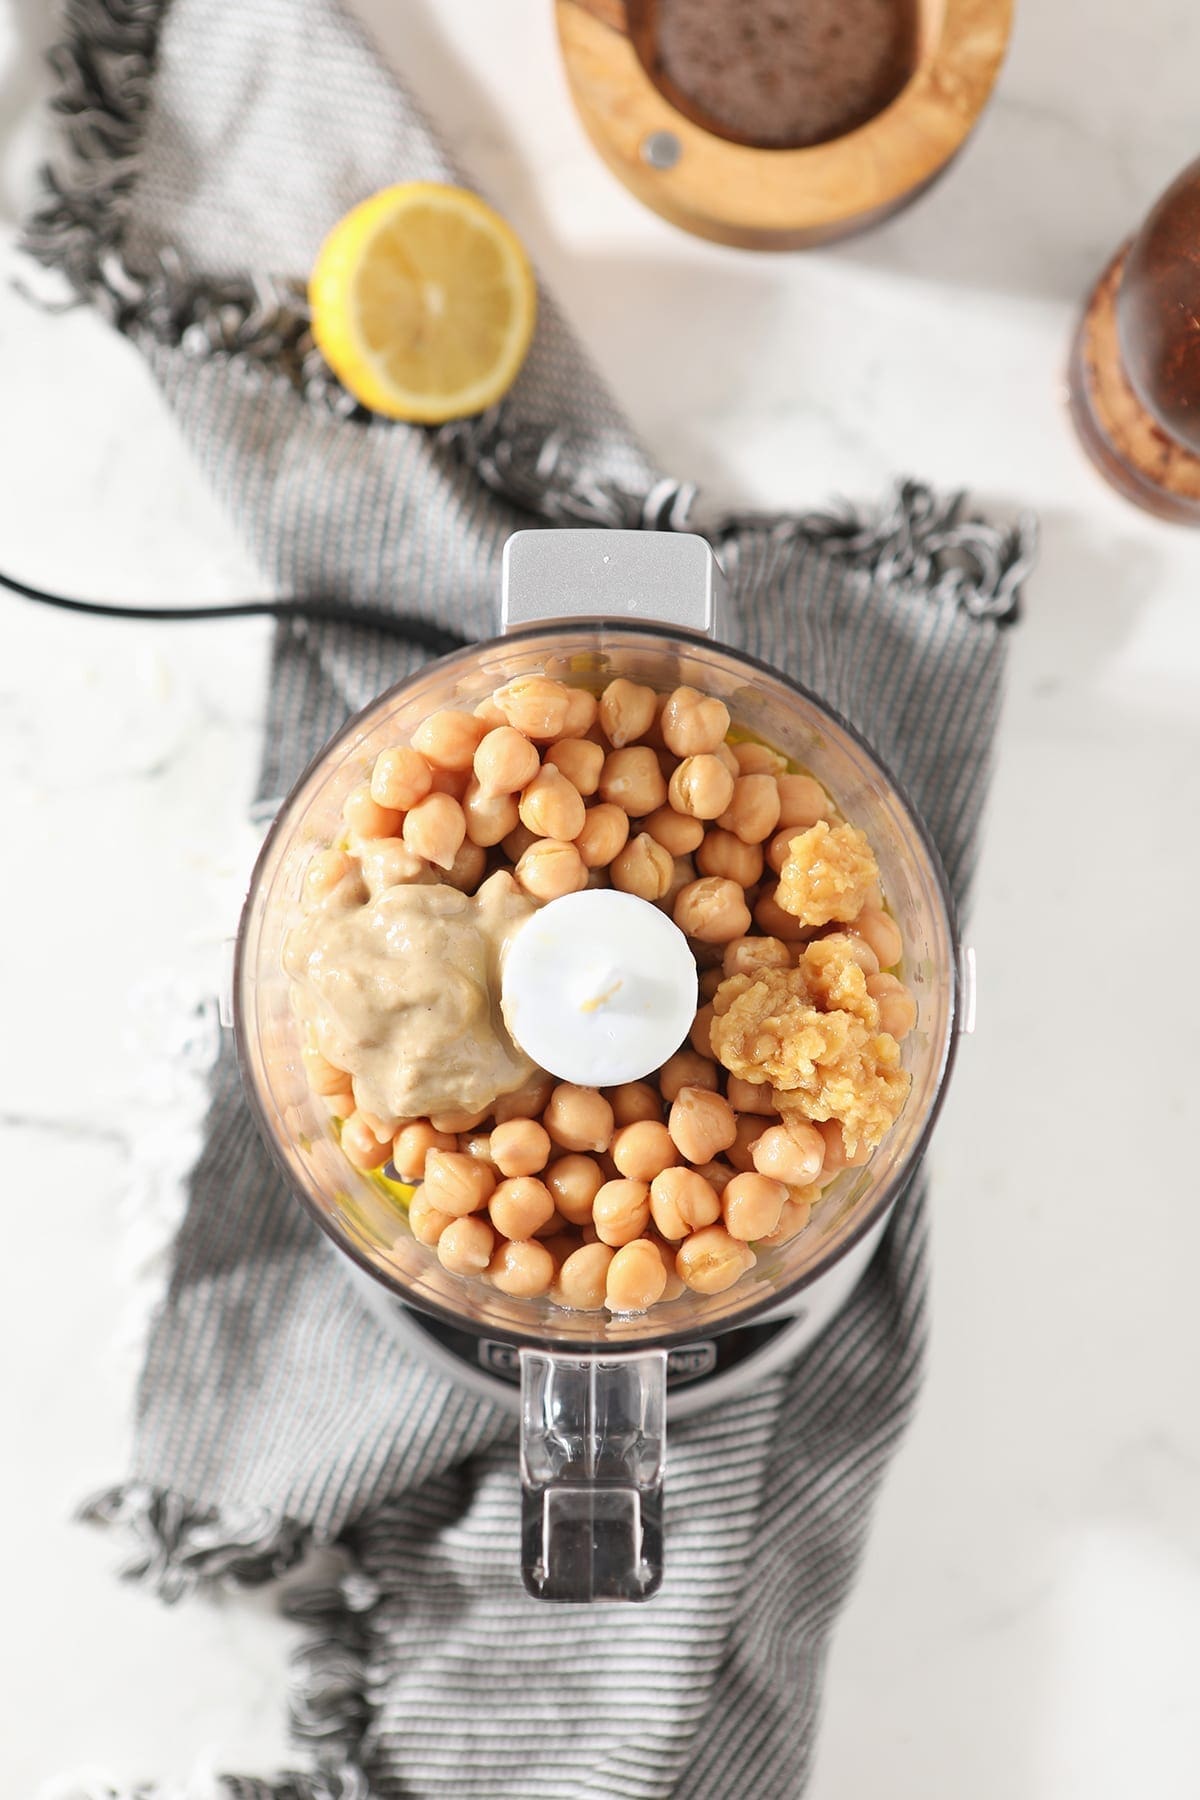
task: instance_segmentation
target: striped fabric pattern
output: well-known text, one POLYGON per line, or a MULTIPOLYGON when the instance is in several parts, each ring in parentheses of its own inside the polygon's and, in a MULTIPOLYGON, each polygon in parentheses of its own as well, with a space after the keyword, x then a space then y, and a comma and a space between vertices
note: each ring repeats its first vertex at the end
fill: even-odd
MULTIPOLYGON (((132 1472, 87 1509, 133 1538, 132 1571, 172 1600, 204 1581, 265 1582, 295 1563, 311 1543, 341 1546, 345 1576, 292 1597, 307 1634, 295 1671, 293 1722, 307 1767, 272 1779, 224 1777, 237 1800, 770 1800, 796 1797, 807 1777, 829 1633, 854 1577, 880 1479, 911 1410, 920 1377, 926 1281, 923 1195, 913 1187, 848 1309, 795 1366, 674 1430, 669 1459, 666 1581, 645 1607, 546 1607, 525 1597, 517 1573, 519 1503, 510 1418, 409 1357, 361 1306, 343 1268, 282 1187, 247 1115, 229 1045, 214 1074, 208 1130, 140 1384, 132 1472)), ((45 202, 27 230, 30 247, 142 346, 209 480, 280 591, 389 603, 480 638, 495 632, 501 544, 512 529, 545 519, 669 528, 686 522, 690 490, 654 470, 547 296, 533 356, 501 415, 433 434, 360 418, 314 361, 300 314, 266 280, 306 268, 323 229, 364 193, 402 177, 454 174, 416 107, 330 0, 74 0, 60 68, 62 136, 45 202)), ((1028 559, 1028 534, 969 520, 961 506, 908 482, 874 513, 842 509, 788 519, 710 517, 707 528, 730 577, 729 640, 802 679, 860 727, 924 812, 961 902, 971 877, 1002 673, 1004 633, 1028 559)), ((372 630, 294 621, 279 628, 273 659, 260 795, 278 796, 347 714, 420 660, 372 630)))

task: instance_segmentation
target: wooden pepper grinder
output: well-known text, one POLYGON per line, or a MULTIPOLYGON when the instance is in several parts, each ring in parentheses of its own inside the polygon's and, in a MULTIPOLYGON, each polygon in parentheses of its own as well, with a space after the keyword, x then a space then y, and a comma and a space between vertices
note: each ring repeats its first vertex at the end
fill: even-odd
POLYGON ((1075 339, 1070 366, 1070 406, 1084 448, 1110 483, 1129 499, 1165 519, 1200 526, 1200 162, 1186 168, 1155 204, 1136 236, 1118 251, 1091 295, 1075 339))

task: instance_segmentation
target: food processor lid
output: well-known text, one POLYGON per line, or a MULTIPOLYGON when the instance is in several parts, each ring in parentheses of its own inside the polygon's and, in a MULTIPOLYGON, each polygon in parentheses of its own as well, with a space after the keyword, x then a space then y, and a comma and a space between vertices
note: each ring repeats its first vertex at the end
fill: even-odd
POLYGON ((502 561, 501 633, 558 619, 604 618, 615 624, 639 618, 718 639, 728 586, 709 541, 693 533, 588 528, 584 529, 528 529, 512 534, 505 544, 502 561))

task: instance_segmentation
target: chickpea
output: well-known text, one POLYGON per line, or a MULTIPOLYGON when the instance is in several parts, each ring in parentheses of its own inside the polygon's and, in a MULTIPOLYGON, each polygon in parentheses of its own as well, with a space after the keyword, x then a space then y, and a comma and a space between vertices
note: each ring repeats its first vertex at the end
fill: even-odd
POLYGON ((374 895, 386 888, 418 882, 429 873, 428 865, 411 851, 401 838, 355 840, 361 872, 369 894, 374 895))
POLYGON ((676 1162, 676 1150, 666 1126, 657 1120, 644 1120, 633 1123, 618 1130, 612 1139, 611 1154, 616 1167, 622 1176, 651 1183, 656 1175, 676 1162))
POLYGON ((477 1276, 484 1273, 493 1254, 495 1239, 491 1226, 479 1216, 454 1217, 442 1231, 437 1241, 438 1260, 449 1272, 463 1276, 477 1276))
POLYGON ((305 1048, 300 1055, 309 1086, 315 1094, 324 1096, 342 1092, 350 1081, 347 1072, 333 1064, 314 1048, 305 1048))
POLYGON ((720 1196, 734 1176, 735 1170, 728 1164, 717 1159, 701 1166, 696 1170, 709 1184, 720 1196))
POLYGON ((443 1233, 455 1221, 453 1215, 441 1211, 432 1204, 422 1189, 412 1196, 408 1209, 408 1223, 413 1236, 417 1242, 427 1247, 435 1247, 443 1233))
POLYGON ((519 826, 518 801, 514 794, 486 795, 474 777, 468 783, 461 803, 464 815, 467 840, 485 849, 498 844, 519 826))
POLYGON ((876 955, 881 970, 889 970, 900 961, 903 951, 903 942, 899 928, 889 914, 878 908, 864 906, 856 918, 848 928, 851 933, 860 937, 869 945, 876 955))
POLYGON ((762 888, 754 904, 753 911, 753 920, 764 933, 787 942, 793 942, 801 936, 802 929, 797 918, 788 912, 777 903, 775 885, 762 888))
POLYGON ((735 781, 733 796, 728 809, 722 814, 719 822, 723 829, 730 831, 746 844, 759 845, 773 833, 778 823, 780 805, 777 781, 769 774, 740 775, 735 781))
POLYGON ((700 999, 705 1003, 711 1002, 714 998, 715 994, 723 979, 722 967, 718 966, 705 968, 700 974, 699 989, 700 999))
POLYGON ((487 798, 518 793, 534 780, 541 766, 538 750, 524 734, 505 724, 488 732, 480 740, 473 757, 474 775, 480 791, 487 798))
POLYGON ((790 826, 779 829, 771 838, 766 849, 766 863, 778 876, 791 851, 791 844, 801 833, 797 827, 790 826))
POLYGON ((477 1160, 458 1152, 432 1148, 427 1152, 425 1164, 424 1190, 427 1200, 441 1211, 457 1217, 480 1211, 486 1205, 495 1185, 495 1178, 491 1169, 477 1160))
POLYGON ((643 829, 675 858, 688 856, 698 848, 705 836, 705 826, 703 821, 675 811, 671 806, 665 806, 650 814, 643 822, 643 829))
POLYGON ((720 1217, 721 1205, 717 1191, 703 1172, 675 1164, 659 1172, 650 1184, 650 1209, 655 1226, 664 1238, 677 1242, 692 1231, 714 1223, 720 1217))
POLYGON ((786 758, 766 745, 755 741, 744 741, 731 746, 741 775, 758 774, 764 773, 777 777, 786 772, 786 758))
POLYGON ((518 1118, 535 1118, 540 1115, 548 1103, 555 1084, 551 1076, 537 1075, 518 1089, 497 1098, 492 1109, 495 1122, 497 1126, 518 1118))
POLYGON ((418 1182, 424 1179, 427 1156, 430 1150, 452 1151, 457 1149, 457 1135, 435 1129, 428 1121, 418 1120, 402 1128, 394 1140, 392 1154, 393 1165, 401 1179, 408 1182, 418 1182))
POLYGON ((822 1182, 848 1167, 856 1167, 865 1164, 869 1159, 871 1152, 866 1143, 861 1143, 853 1154, 847 1150, 841 1126, 836 1119, 816 1123, 816 1128, 824 1140, 824 1156, 820 1178, 822 1182))
POLYGON ((507 724, 506 715, 496 704, 492 697, 488 696, 472 709, 474 717, 482 721, 486 730, 496 729, 507 724))
POLYGON ((749 935, 732 941, 725 947, 721 969, 726 977, 741 973, 753 974, 764 968, 790 968, 794 962, 793 951, 781 940, 767 936, 749 935))
POLYGON ((502 846, 505 855, 511 864, 516 865, 526 850, 539 841, 537 835, 518 822, 512 831, 503 837, 502 846))
POLYGON ((349 1117, 355 1109, 355 1104, 352 1090, 346 1087, 321 1097, 330 1115, 337 1121, 342 1121, 349 1117))
POLYGON ((445 870, 450 869, 466 835, 466 819, 459 802, 447 795, 431 793, 404 816, 402 831, 403 841, 413 853, 445 870))
POLYGON ((665 1277, 665 1283, 661 1299, 664 1302, 672 1301, 685 1292, 685 1284, 676 1272, 675 1263, 676 1248, 674 1244, 661 1241, 658 1237, 648 1236, 646 1241, 652 1243, 658 1255, 665 1277))
POLYGON ((721 743, 713 753, 732 778, 736 780, 740 773, 739 765, 731 747, 725 743, 721 743))
POLYGON ((497 1124, 490 1136, 489 1145, 491 1159, 504 1177, 519 1177, 535 1175, 545 1168, 551 1152, 551 1140, 544 1127, 534 1119, 517 1117, 497 1124))
POLYGON ((641 1180, 619 1179, 606 1182, 599 1190, 593 1203, 592 1215, 594 1226, 601 1241, 615 1247, 621 1246, 641 1236, 650 1222, 649 1184, 641 1180))
POLYGON ((608 1100, 597 1089, 561 1082, 554 1088, 543 1115, 543 1123, 553 1141, 564 1149, 577 1152, 601 1152, 607 1149, 613 1135, 614 1121, 613 1109, 608 1100))
POLYGON ((783 774, 777 778, 780 800, 779 826, 795 827, 799 831, 806 830, 819 821, 833 817, 834 811, 829 797, 819 782, 809 775, 797 774, 783 774))
POLYGON ((867 991, 879 1006, 880 1029, 900 1041, 909 1034, 916 1025, 918 1010, 914 994, 896 977, 883 972, 867 976, 867 991))
POLYGON ((685 934, 704 943, 723 944, 748 933, 752 921, 742 887, 732 880, 713 877, 704 877, 686 885, 676 897, 673 913, 674 921, 685 934))
POLYGON ((708 831, 696 854, 696 865, 703 875, 734 881, 742 888, 753 886, 761 877, 763 870, 763 852, 759 846, 745 843, 732 833, 718 827, 708 831))
POLYGON ((720 1151, 727 1149, 735 1140, 737 1123, 733 1110, 726 1099, 718 1093, 702 1087, 686 1086, 679 1091, 671 1107, 668 1124, 671 1137, 684 1159, 693 1164, 708 1162, 720 1151))
MULTIPOLYGON (((379 1144, 387 1147, 390 1158, 392 1143, 399 1130, 406 1121, 381 1117, 373 1113, 360 1104, 356 1099, 356 1116, 366 1130, 371 1132, 379 1144)), ((352 1092, 356 1086, 352 1080, 352 1092)))
POLYGON ((814 947, 818 960, 820 955, 820 946, 836 943, 837 949, 845 956, 857 963, 867 978, 879 976, 880 970, 878 958, 867 942, 848 929, 832 932, 826 937, 816 939, 814 947))
POLYGON ((789 1186, 804 1187, 816 1182, 820 1175, 825 1153, 824 1141, 819 1131, 806 1120, 793 1116, 782 1124, 771 1126, 755 1143, 751 1151, 754 1167, 758 1173, 783 1182, 789 1186))
POLYGON ((451 1110, 431 1116, 430 1122, 437 1130, 455 1134, 473 1131, 488 1115, 488 1108, 477 1111, 469 1112, 461 1109, 451 1110))
POLYGON ((732 1237, 745 1241, 757 1240, 768 1235, 778 1227, 788 1195, 786 1183, 755 1173, 743 1173, 735 1176, 726 1188, 721 1200, 725 1228, 732 1237))
POLYGON ((755 1083, 730 1075, 727 1082, 727 1098, 737 1113, 772 1117, 778 1115, 774 1091, 770 1085, 765 1083, 755 1083))
POLYGON ((614 888, 651 902, 661 899, 669 890, 674 873, 674 860, 668 851, 647 833, 641 832, 615 857, 611 865, 610 879, 614 888))
POLYGON ((606 1092, 613 1108, 615 1125, 620 1129, 642 1121, 662 1122, 662 1103, 659 1091, 649 1082, 640 1081, 623 1084, 606 1092))
POLYGON ((662 807, 667 801, 668 789, 654 749, 641 745, 613 750, 606 758, 602 768, 599 791, 603 801, 620 806, 630 817, 642 818, 662 807))
MULTIPOLYGON (((549 1233, 545 1230, 537 1235, 539 1240, 551 1255, 560 1273, 563 1264, 571 1254, 580 1247, 580 1236, 560 1221, 559 1229, 549 1233)), ((558 1279, 556 1275, 554 1287, 556 1288, 558 1279)), ((555 1297, 552 1287, 551 1298, 555 1297)))
MULTIPOLYGON (((759 1239, 760 1247, 778 1247, 790 1241, 809 1225, 812 1209, 811 1202, 790 1197, 784 1204, 779 1223, 775 1230, 759 1239)), ((793 1194, 800 1190, 792 1190, 793 1194)))
POLYGON ((561 736, 565 739, 583 739, 596 724, 598 713, 598 702, 596 696, 585 688, 570 687, 567 711, 561 736))
POLYGON ((604 1304, 607 1272, 615 1254, 612 1248, 601 1242, 581 1246, 570 1253, 563 1262, 550 1296, 558 1305, 574 1310, 595 1311, 604 1304))
POLYGON ((716 1092, 719 1086, 719 1069, 715 1061, 689 1049, 677 1051, 662 1067, 658 1076, 658 1085, 662 1100, 670 1106, 684 1087, 694 1087, 716 1092))
POLYGON ((657 1247, 650 1240, 639 1238, 618 1249, 607 1270, 605 1304, 609 1311, 616 1313, 643 1312, 662 1298, 666 1285, 666 1271, 657 1247))
POLYGON ((471 770, 457 771, 434 769, 432 775, 431 794, 446 794, 461 803, 468 786, 474 779, 471 770))
POLYGON ((352 860, 342 850, 328 849, 317 853, 309 863, 305 871, 303 883, 304 900, 307 905, 317 905, 327 897, 354 868, 352 860))
POLYGON ((516 865, 515 876, 520 887, 535 899, 547 901, 580 891, 587 885, 587 870, 575 844, 564 840, 546 838, 537 840, 524 853, 516 865))
POLYGON ((559 1212, 573 1225, 591 1224, 593 1203, 605 1180, 601 1167, 593 1158, 580 1154, 572 1154, 560 1158, 549 1166, 544 1177, 559 1212))
POLYGON ((445 876, 446 883, 468 894, 474 893, 485 872, 487 860, 485 849, 468 840, 461 844, 445 876))
POLYGON ((574 839, 583 828, 586 814, 583 798, 570 781, 551 763, 540 768, 538 773, 525 789, 519 801, 519 816, 522 823, 540 837, 569 841, 574 839))
POLYGON ((578 738, 563 738, 550 746, 546 753, 546 762, 557 768, 584 798, 594 796, 598 786, 605 757, 603 746, 578 738))
POLYGON ((605 735, 614 748, 622 748, 643 737, 654 722, 657 712, 658 698, 654 689, 639 685, 623 677, 618 677, 607 685, 599 701, 599 720, 605 735))
POLYGON ((485 723, 467 711, 448 709, 434 712, 413 732, 412 745, 434 769, 459 773, 470 770, 476 750, 486 733, 485 723))
POLYGON ((394 747, 381 752, 375 761, 370 782, 371 796, 381 807, 406 812, 429 793, 432 785, 432 771, 429 764, 418 750, 406 747, 394 747))
POLYGON ((769 1122, 767 1116, 746 1114, 738 1117, 734 1140, 727 1150, 727 1159, 738 1173, 747 1173, 754 1171, 753 1146, 768 1128, 769 1122))
POLYGON ((553 1257, 543 1244, 530 1240, 516 1242, 502 1241, 496 1250, 487 1271, 488 1280, 502 1292, 515 1298, 534 1298, 546 1293, 554 1280, 555 1266, 553 1257))
POLYGON ((745 1243, 731 1236, 722 1226, 714 1224, 695 1233, 681 1245, 676 1255, 676 1269, 686 1286, 696 1292, 708 1295, 724 1292, 754 1265, 755 1257, 745 1243))
POLYGON ((734 791, 734 779, 715 754, 702 754, 685 758, 671 775, 668 792, 671 806, 680 813, 704 820, 714 820, 729 807, 734 791))
POLYGON ((697 878, 696 868, 690 856, 674 858, 672 865, 672 872, 670 882, 665 892, 655 904, 668 915, 672 914, 677 894, 697 878))
POLYGON ((360 1112, 354 1111, 342 1124, 340 1135, 340 1146, 347 1159, 353 1167, 364 1172, 379 1168, 388 1161, 391 1155, 391 1143, 386 1141, 381 1143, 371 1126, 360 1112))
POLYGON ((586 868, 595 869, 609 866, 627 842, 630 828, 628 815, 621 807, 614 804, 602 804, 591 808, 587 812, 583 829, 575 839, 576 847, 586 868))
POLYGON ((365 839, 394 837, 401 828, 401 813, 397 810, 379 805, 372 796, 369 785, 361 784, 350 791, 343 805, 343 817, 348 828, 355 835, 365 839))
POLYGON ((491 1194, 487 1204, 492 1225, 500 1235, 515 1241, 531 1238, 554 1218, 556 1209, 554 1200, 545 1184, 531 1175, 501 1180, 491 1194))
POLYGON ((547 742, 563 735, 570 707, 570 690, 561 682, 537 675, 518 678, 496 691, 493 697, 509 724, 534 741, 547 742))
POLYGON ((713 1061, 713 1050, 711 1040, 711 1028, 714 1015, 714 1004, 710 1001, 701 1006, 697 1012, 689 1037, 690 1046, 705 1061, 713 1061))
POLYGON ((730 715, 723 702, 685 685, 675 689, 662 708, 661 727, 664 745, 680 759, 715 752, 722 745, 730 727, 730 715))
POLYGON ((459 1133, 456 1140, 459 1151, 483 1163, 490 1168, 498 1175, 498 1171, 491 1149, 491 1132, 486 1132, 459 1133))

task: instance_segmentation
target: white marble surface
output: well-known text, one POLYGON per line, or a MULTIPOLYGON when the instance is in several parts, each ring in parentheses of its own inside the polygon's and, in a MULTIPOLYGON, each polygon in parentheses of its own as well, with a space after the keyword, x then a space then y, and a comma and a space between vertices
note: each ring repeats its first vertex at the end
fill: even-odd
MULTIPOLYGON (((724 497, 782 505, 877 492, 897 469, 972 488, 990 507, 1041 511, 1045 549, 1018 635, 973 932, 981 968, 981 1017, 936 1144, 934 1342, 921 1415, 888 1480, 859 1588, 836 1636, 812 1800, 1129 1800, 1193 1800, 1200 1777, 1200 1435, 1193 1263, 1200 1255, 1189 1132, 1197 1075, 1195 768, 1200 747, 1200 536, 1145 520, 1108 493, 1078 455, 1062 410, 1061 373, 1075 303, 1106 253, 1175 170, 1195 152, 1200 16, 1185 0, 1095 0, 1085 27, 1070 0, 1026 0, 996 104, 958 166, 918 208, 863 241, 804 257, 745 256, 688 240, 637 207, 591 156, 566 102, 546 4, 499 10, 488 0, 362 0, 473 175, 510 214, 653 450, 724 497)), ((234 915, 259 727, 267 634, 258 624, 159 629, 70 621, 0 598, 0 725, 9 831, 3 906, 5 1252, 0 1258, 2 1643, 0 1792, 20 1800, 66 1769, 198 1779, 206 1768, 271 1769, 282 1756, 287 1631, 263 1597, 166 1609, 113 1579, 115 1545, 69 1521, 78 1496, 122 1473, 130 1401, 129 1278, 148 1250, 125 1230, 131 1146, 152 1132, 184 1161, 195 1098, 164 1051, 172 1016, 130 1021, 129 993, 170 973, 185 994, 211 987, 234 915)), ((37 48, 54 23, 38 0, 0 0, 0 192, 5 244, 0 292, 0 567, 73 591, 136 600, 238 597, 263 585, 193 468, 137 355, 88 315, 46 318, 10 291, 12 222, 36 155, 37 48)))

